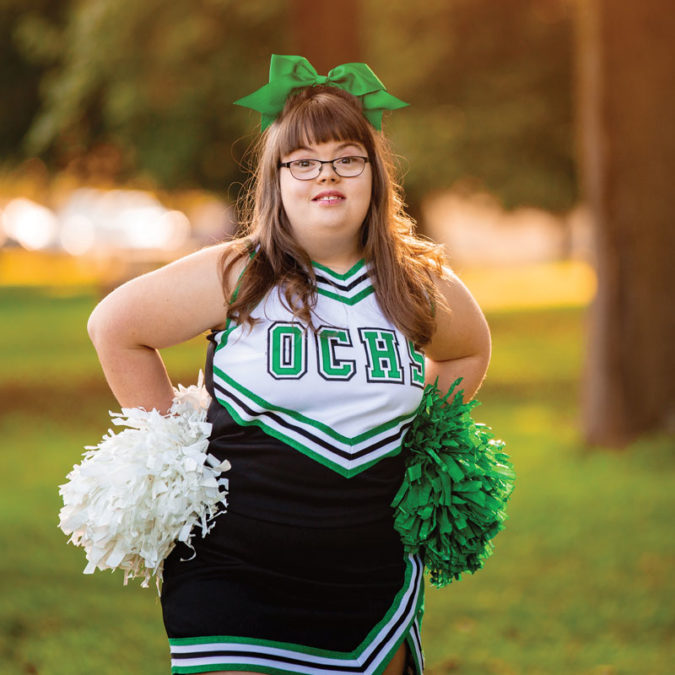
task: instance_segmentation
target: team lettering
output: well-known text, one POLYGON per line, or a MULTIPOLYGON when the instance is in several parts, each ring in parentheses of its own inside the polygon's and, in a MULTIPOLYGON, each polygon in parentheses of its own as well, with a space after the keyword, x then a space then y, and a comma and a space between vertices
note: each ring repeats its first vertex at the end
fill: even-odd
POLYGON ((347 381, 353 378, 357 371, 357 361, 349 357, 354 355, 353 350, 360 347, 364 352, 366 359, 366 378, 368 382, 403 383, 407 380, 414 386, 424 387, 424 354, 416 349, 409 339, 402 347, 394 330, 379 328, 358 328, 358 339, 354 339, 349 329, 332 326, 319 326, 311 338, 299 323, 291 322, 276 322, 269 327, 267 339, 268 373, 276 379, 301 379, 308 371, 308 357, 309 341, 313 342, 319 376, 330 381, 347 381))

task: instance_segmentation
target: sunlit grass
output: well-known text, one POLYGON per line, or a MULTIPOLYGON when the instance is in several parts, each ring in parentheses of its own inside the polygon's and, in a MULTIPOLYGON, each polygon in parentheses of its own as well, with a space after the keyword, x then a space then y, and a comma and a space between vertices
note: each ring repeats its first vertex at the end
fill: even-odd
POLYGON ((108 262, 91 258, 77 258, 63 253, 39 252, 28 251, 20 248, 9 248, 0 250, 0 286, 51 286, 60 288, 75 287, 93 287, 110 266, 108 262))
POLYGON ((586 305, 594 296, 596 288, 596 277, 592 268, 587 262, 567 260, 553 263, 538 263, 462 269, 458 269, 459 276, 470 289, 484 310, 491 311, 509 308, 548 308, 586 305))

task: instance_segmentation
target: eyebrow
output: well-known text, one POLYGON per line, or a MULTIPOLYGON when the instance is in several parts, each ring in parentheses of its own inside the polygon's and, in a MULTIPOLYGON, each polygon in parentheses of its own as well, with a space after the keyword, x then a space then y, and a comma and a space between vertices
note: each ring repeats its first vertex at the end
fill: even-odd
MULTIPOLYGON (((336 149, 337 152, 347 147, 351 146, 357 148, 362 147, 360 143, 351 141, 349 142, 345 142, 340 144, 336 149)), ((304 151, 313 152, 315 149, 304 145, 301 145, 294 150, 289 154, 299 151, 304 151)))

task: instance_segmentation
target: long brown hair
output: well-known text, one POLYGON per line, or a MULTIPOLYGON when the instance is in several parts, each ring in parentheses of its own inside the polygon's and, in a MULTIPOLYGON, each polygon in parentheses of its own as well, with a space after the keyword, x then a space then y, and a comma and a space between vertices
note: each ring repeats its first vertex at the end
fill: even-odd
POLYGON ((262 135, 255 149, 254 168, 239 205, 241 216, 240 246, 230 249, 223 257, 223 278, 225 284, 234 265, 245 256, 251 256, 227 311, 228 318, 238 323, 255 323, 251 312, 274 286, 278 286, 284 302, 297 318, 307 325, 312 326, 312 311, 316 302, 316 284, 309 256, 295 240, 281 201, 278 173, 278 165, 282 157, 303 145, 337 141, 356 141, 364 146, 372 166, 372 189, 370 205, 361 232, 362 256, 371 266, 371 278, 380 307, 387 318, 419 347, 430 341, 435 325, 433 308, 438 300, 432 274, 441 276, 444 257, 439 246, 414 236, 414 223, 405 211, 400 187, 396 180, 391 151, 383 134, 376 132, 362 114, 359 100, 350 94, 331 86, 316 86, 303 89, 288 99, 280 116, 262 135))

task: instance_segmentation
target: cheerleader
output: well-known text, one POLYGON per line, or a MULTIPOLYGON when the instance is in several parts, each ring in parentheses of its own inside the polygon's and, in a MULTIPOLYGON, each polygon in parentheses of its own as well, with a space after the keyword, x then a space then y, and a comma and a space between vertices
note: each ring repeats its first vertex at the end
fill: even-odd
POLYGON ((262 113, 262 134, 239 237, 207 248, 127 283, 109 294, 92 313, 88 328, 109 385, 122 407, 169 412, 174 392, 158 350, 207 333, 206 386, 210 395, 208 454, 230 463, 228 510, 216 518, 208 535, 176 546, 164 563, 161 602, 173 673, 382 674, 422 673, 420 630, 423 607, 423 566, 419 556, 406 553, 394 525, 391 505, 406 470, 402 441, 413 420, 427 382, 445 389, 460 376, 466 397, 471 397, 482 382, 489 361, 490 337, 483 314, 465 286, 444 264, 439 248, 413 234, 412 220, 406 215, 381 124, 383 112, 406 105, 388 93, 366 64, 345 64, 320 77, 302 57, 274 56, 268 85, 238 102, 262 113))

